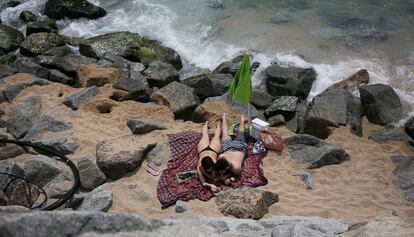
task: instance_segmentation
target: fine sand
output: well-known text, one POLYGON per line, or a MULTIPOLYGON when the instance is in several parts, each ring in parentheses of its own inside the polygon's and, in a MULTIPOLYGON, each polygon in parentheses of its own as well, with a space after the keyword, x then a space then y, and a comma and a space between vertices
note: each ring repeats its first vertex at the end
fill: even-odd
MULTIPOLYGON (((384 144, 377 144, 366 137, 372 129, 381 128, 364 121, 364 138, 352 135, 347 127, 336 128, 327 141, 339 145, 345 149, 350 156, 350 160, 338 165, 327 166, 313 170, 308 170, 312 175, 314 182, 314 190, 309 191, 295 174, 305 171, 306 167, 291 159, 289 154, 285 151, 281 155, 271 152, 264 160, 263 168, 269 181, 268 185, 261 188, 275 192, 279 195, 280 201, 272 206, 265 217, 272 215, 318 216, 326 218, 334 218, 352 221, 365 221, 380 217, 397 215, 403 218, 414 218, 414 204, 405 200, 402 193, 395 188, 393 183, 395 179, 393 172, 395 166, 389 157, 393 155, 414 155, 414 149, 401 142, 395 142, 384 144)), ((112 88, 108 85, 103 87, 101 94, 75 112, 60 103, 64 97, 78 90, 67 86, 53 83, 47 86, 34 86, 26 89, 10 104, 2 104, 0 108, 5 110, 7 115, 15 105, 24 101, 30 96, 37 95, 42 98, 42 113, 49 112, 61 117, 73 126, 72 132, 81 146, 71 158, 86 156, 95 161, 96 144, 102 140, 119 136, 132 134, 126 124, 129 119, 146 119, 164 123, 169 129, 140 136, 143 142, 147 141, 166 142, 166 134, 189 130, 201 131, 202 125, 190 122, 174 121, 173 115, 165 106, 161 106, 150 103, 126 102, 116 102, 109 99, 112 88)), ((116 181, 112 181, 113 197, 113 205, 109 212, 122 212, 135 213, 150 217, 158 218, 176 215, 173 206, 161 211, 161 206, 156 197, 156 189, 159 176, 154 177, 145 171, 146 162, 137 170, 116 181)), ((188 209, 187 216, 222 216, 213 199, 207 202, 196 200, 189 201, 187 205, 188 209)), ((294 134, 284 127, 275 128, 283 137, 288 137, 294 134)), ((30 77, 23 80, 23 75, 18 75, 14 79, 6 81, 15 83, 17 78, 21 81, 30 81, 30 77)), ((17 159, 21 164, 28 155, 23 155, 17 159)), ((165 162, 159 169, 167 167, 165 162)))

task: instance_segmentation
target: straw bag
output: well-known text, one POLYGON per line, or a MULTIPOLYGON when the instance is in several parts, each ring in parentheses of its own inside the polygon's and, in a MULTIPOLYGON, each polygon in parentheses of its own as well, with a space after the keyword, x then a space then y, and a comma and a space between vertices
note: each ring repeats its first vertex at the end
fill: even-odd
POLYGON ((261 131, 261 139, 264 145, 267 149, 279 151, 283 151, 284 147, 284 143, 283 138, 279 135, 275 133, 271 132, 267 130, 263 130, 265 131, 261 131))

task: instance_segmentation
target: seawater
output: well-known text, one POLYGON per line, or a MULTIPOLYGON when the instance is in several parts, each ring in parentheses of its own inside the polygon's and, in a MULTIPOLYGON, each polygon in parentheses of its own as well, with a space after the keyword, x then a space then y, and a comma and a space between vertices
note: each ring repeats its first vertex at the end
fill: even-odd
MULTIPOLYGON (((79 37, 90 37, 101 34, 118 31, 131 31, 157 39, 178 52, 185 62, 184 71, 190 74, 205 69, 213 70, 218 64, 235 56, 245 50, 254 49, 254 60, 262 64, 253 77, 254 87, 264 88, 264 69, 273 62, 286 66, 290 65, 315 68, 318 76, 308 99, 310 100, 335 82, 342 80, 362 68, 368 69, 370 76, 370 83, 383 83, 393 86, 403 101, 408 115, 414 115, 414 0, 351 0, 347 1, 333 0, 257 0, 253 1, 243 0, 91 0, 107 10, 108 15, 98 20, 92 20, 58 21, 62 34, 79 37)), ((17 18, 21 10, 31 10, 40 14, 43 10, 45 0, 30 0, 15 8, 2 9, 0 18, 9 24, 24 30, 17 18)))

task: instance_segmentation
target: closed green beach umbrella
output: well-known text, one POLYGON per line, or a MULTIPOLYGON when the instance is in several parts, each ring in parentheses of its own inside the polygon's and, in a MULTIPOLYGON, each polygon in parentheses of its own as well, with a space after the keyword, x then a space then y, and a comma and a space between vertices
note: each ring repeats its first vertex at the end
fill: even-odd
POLYGON ((230 87, 229 93, 233 101, 237 102, 244 105, 249 105, 252 92, 252 87, 250 71, 250 59, 248 55, 244 55, 243 61, 236 73, 233 81, 230 87))

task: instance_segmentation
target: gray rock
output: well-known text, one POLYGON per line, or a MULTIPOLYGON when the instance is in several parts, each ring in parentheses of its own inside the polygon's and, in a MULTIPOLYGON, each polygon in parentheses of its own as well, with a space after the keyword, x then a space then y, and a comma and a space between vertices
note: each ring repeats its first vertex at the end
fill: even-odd
POLYGON ((58 118, 52 114, 44 114, 39 118, 27 132, 26 137, 25 135, 24 140, 32 141, 32 142, 38 139, 40 139, 42 134, 48 132, 61 132, 66 131, 72 128, 72 125, 67 124, 66 122, 58 118))
MULTIPOLYGON (((17 71, 16 68, 12 67, 12 66, 0 64, 0 78, 3 78, 8 77, 13 75, 18 72, 17 71)), ((3 100, 0 100, 0 103, 2 103, 1 101, 3 100)), ((3 102, 5 102, 4 100, 3 102)))
POLYGON ((82 187, 86 189, 93 189, 105 182, 106 178, 104 174, 99 168, 96 164, 96 163, 90 160, 86 157, 81 157, 76 160, 78 169, 79 170, 80 180, 82 187))
POLYGON ((241 63, 234 63, 231 61, 226 61, 222 63, 221 63, 218 67, 214 69, 213 73, 216 74, 230 74, 233 76, 234 76, 241 63))
POLYGON ((67 97, 63 102, 63 104, 75 110, 79 109, 80 105, 87 102, 93 97, 98 95, 101 94, 101 93, 98 87, 94 86, 88 88, 86 88, 78 92, 67 97))
POLYGON ((388 85, 380 84, 374 84, 372 85, 364 85, 359 88, 361 98, 361 102, 365 113, 369 121, 376 124, 385 125, 389 123, 397 122, 402 119, 404 115, 402 105, 400 99, 396 93, 393 88, 388 85))
POLYGON ((20 138, 26 134, 29 129, 30 129, 40 116, 41 108, 41 100, 39 96, 33 96, 28 98, 24 104, 16 106, 15 108, 11 110, 8 121, 6 126, 9 133, 11 133, 15 138, 20 138))
POLYGON ((61 57, 54 57, 52 64, 48 66, 57 69, 72 77, 76 77, 77 75, 77 71, 80 69, 81 65, 88 64, 93 64, 97 62, 96 59, 86 57, 78 55, 72 54, 71 54, 61 57))
POLYGON ((68 85, 73 86, 76 84, 76 78, 67 76, 67 75, 63 73, 58 70, 54 70, 53 69, 49 70, 49 74, 50 72, 48 79, 49 81, 56 82, 68 85))
POLYGON ((273 101, 269 107, 265 110, 264 115, 269 118, 270 117, 277 114, 281 114, 288 120, 289 120, 295 116, 296 110, 298 102, 298 98, 294 96, 277 96, 273 101))
POLYGON ((170 64, 165 63, 160 61, 153 61, 148 67, 148 68, 143 71, 143 74, 147 76, 148 78, 148 82, 151 87, 156 87, 160 88, 168 84, 173 81, 179 81, 179 75, 177 70, 170 64))
POLYGON ((266 76, 267 90, 270 95, 275 96, 295 96, 301 99, 306 99, 312 87, 313 83, 316 79, 316 75, 315 71, 311 68, 300 68, 294 67, 284 68, 277 65, 272 65, 266 69, 266 76))
POLYGON ((80 145, 74 142, 68 141, 69 140, 67 137, 61 136, 59 137, 52 137, 33 141, 34 144, 46 147, 59 153, 65 155, 73 154, 80 146, 80 145))
POLYGON ((3 93, 7 100, 8 101, 10 102, 17 97, 18 94, 23 90, 29 87, 36 85, 44 86, 49 84, 47 80, 41 79, 35 79, 35 80, 29 83, 19 83, 15 84, 7 85, 3 92, 3 93))
POLYGON ((7 197, 7 204, 10 205, 15 205, 24 206, 30 208, 31 208, 37 199, 40 193, 38 188, 34 185, 28 184, 24 180, 20 179, 14 179, 5 190, 5 194, 7 197))
POLYGON ((77 210, 82 211, 98 211, 107 212, 112 206, 113 196, 111 186, 111 184, 107 183, 100 186, 95 189, 85 197, 80 206, 77 210))
POLYGON ((178 213, 183 213, 187 211, 187 207, 185 203, 182 201, 177 201, 175 207, 175 212, 178 213))
POLYGON ((24 40, 24 37, 22 33, 15 29, 11 27, 4 25, 0 24, 0 56, 8 53, 17 49, 24 40))
POLYGON ((48 69, 41 66, 31 61, 24 60, 18 60, 17 62, 12 65, 16 68, 16 72, 23 73, 27 73, 35 75, 40 78, 48 79, 49 75, 50 74, 48 69))
POLYGON ((330 133, 330 127, 338 127, 341 125, 349 124, 351 128, 351 132, 356 135, 362 136, 362 120, 363 110, 359 99, 343 89, 334 89, 326 91, 315 97, 310 105, 310 108, 306 120, 305 129, 305 133, 311 134, 320 138, 327 138, 330 133))
POLYGON ((155 147, 155 144, 144 144, 140 141, 139 137, 134 135, 124 136, 110 139, 99 142, 96 149, 97 163, 98 167, 104 172, 106 176, 112 179, 118 179, 124 176, 128 172, 135 170, 142 162, 144 160, 145 156, 151 149, 155 147))
POLYGON ((74 194, 66 203, 66 207, 69 208, 77 209, 80 205, 84 199, 84 198, 85 197, 80 194, 74 194))
POLYGON ((53 178, 53 179, 43 186, 43 188, 49 198, 61 198, 73 187, 74 183, 74 179, 72 175, 72 174, 62 172, 53 178))
POLYGON ((170 149, 168 142, 160 142, 162 143, 157 143, 157 145, 147 154, 146 159, 149 162, 153 162, 156 166, 160 166, 167 163, 171 158, 171 154, 170 149))
POLYGON ((17 145, 9 144, 4 147, 1 147, 0 145, 0 160, 3 160, 17 157, 18 156, 25 153, 25 149, 24 148, 17 145))
POLYGON ((33 12, 27 11, 22 11, 19 16, 19 19, 24 22, 26 23, 30 22, 34 22, 38 20, 38 18, 33 12))
POLYGON ((229 74, 218 74, 204 73, 200 74, 184 79, 182 83, 193 88, 197 96, 198 96, 203 100, 209 97, 220 96, 224 94, 228 91, 233 79, 233 77, 229 74))
POLYGON ((388 141, 403 141, 414 144, 414 140, 405 133, 403 131, 401 128, 393 126, 394 125, 388 125, 383 128, 372 131, 368 138, 378 143, 384 143, 388 141))
POLYGON ((85 0, 47 0, 45 7, 45 14, 50 17, 54 19, 59 19, 68 18, 75 19, 82 18, 95 19, 106 16, 106 11, 102 8, 95 5, 85 0))
POLYGON ((312 169, 322 167, 322 166, 339 164, 349 159, 349 155, 340 147, 336 145, 326 143, 326 142, 311 135, 301 134, 285 139, 284 142, 286 146, 289 153, 291 154, 292 158, 300 162, 309 164, 308 168, 312 169))
POLYGON ((55 22, 50 20, 42 20, 44 21, 39 21, 27 23, 26 34, 26 36, 28 36, 34 33, 38 33, 42 32, 49 33, 56 33, 58 32, 58 28, 55 22))
POLYGON ((162 61, 172 65, 178 70, 182 69, 182 61, 180 55, 174 50, 170 48, 163 46, 161 42, 144 37, 143 38, 144 44, 139 49, 135 48, 130 48, 130 49, 125 57, 137 62, 137 58, 141 62, 146 66, 155 61, 162 61))
POLYGON ((31 210, 25 207, 16 205, 11 205, 7 206, 0 206, 0 213, 22 213, 31 212, 31 210))
POLYGON ((405 132, 413 139, 414 139, 414 117, 411 118, 405 123, 404 128, 405 132))
POLYGON ((155 130, 165 130, 166 128, 166 126, 160 123, 142 120, 130 120, 127 122, 127 126, 132 130, 130 131, 134 134, 143 134, 151 132, 155 130))
POLYGON ((298 176, 302 182, 306 185, 307 189, 309 190, 313 189, 314 184, 313 181, 311 174, 307 172, 302 172, 304 173, 301 173, 294 176, 298 176))
POLYGON ((192 114, 195 108, 200 104, 200 100, 194 92, 194 89, 178 82, 175 81, 156 91, 150 96, 150 100, 158 104, 162 105, 166 105, 174 114, 176 119, 191 119, 192 114))
MULTIPOLYGON (((6 173, 21 177, 24 177, 24 173, 22 169, 12 160, 1 160, 0 163, 0 172, 6 173)), ((4 190, 4 189, 9 182, 13 180, 13 177, 8 176, 3 174, 0 174, 0 190, 4 190)))
POLYGON ((265 91, 254 89, 253 88, 250 101, 255 107, 261 109, 265 109, 272 105, 273 97, 265 91))
POLYGON ((400 156, 393 156, 391 157, 392 161, 396 164, 396 166, 393 172, 397 179, 396 179, 394 183, 397 188, 402 191, 405 195, 406 200, 410 201, 414 201, 414 157, 404 156, 398 155, 400 156))
POLYGON ((302 100, 304 101, 299 102, 296 108, 295 116, 287 122, 287 127, 292 131, 296 133, 304 133, 306 122, 307 115, 308 111, 308 103, 306 100, 302 100))
POLYGON ((64 37, 61 36, 57 34, 51 33, 46 33, 42 32, 40 33, 34 33, 28 36, 20 46, 20 51, 23 55, 31 57, 33 57, 46 52, 51 49, 55 47, 59 47, 65 45, 66 43, 64 37))
POLYGON ((24 168, 25 178, 29 181, 41 186, 41 187, 53 180, 56 176, 62 173, 62 170, 55 159, 45 156, 41 155, 37 155, 29 158, 25 163, 24 168))

